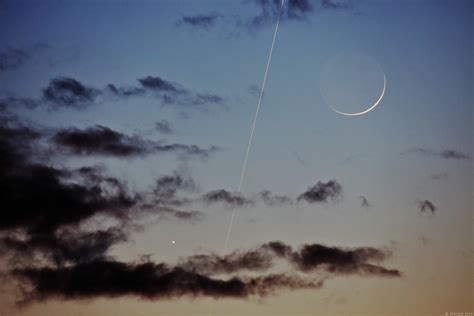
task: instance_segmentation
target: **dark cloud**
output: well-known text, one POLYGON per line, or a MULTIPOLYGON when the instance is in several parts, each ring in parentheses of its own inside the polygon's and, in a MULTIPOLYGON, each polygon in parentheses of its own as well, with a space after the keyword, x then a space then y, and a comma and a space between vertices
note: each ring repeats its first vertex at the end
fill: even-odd
POLYGON ((192 297, 207 296, 217 298, 248 298, 252 296, 264 297, 282 290, 309 289, 317 289, 323 286, 322 278, 326 279, 331 276, 352 274, 362 276, 397 277, 401 276, 400 271, 375 264, 391 256, 390 252, 370 247, 349 249, 315 244, 304 245, 295 250, 291 246, 279 241, 273 241, 249 250, 237 250, 225 256, 210 254, 196 255, 181 259, 175 266, 164 263, 154 263, 149 261, 140 263, 125 263, 109 259, 97 259, 66 266, 48 267, 30 267, 13 269, 12 274, 25 290, 21 303, 28 303, 53 299, 84 299, 104 297, 134 296, 150 300, 171 299, 187 296, 192 297), (283 260, 296 269, 295 273, 273 273, 268 271, 274 266, 276 259, 283 260), (242 271, 252 272, 252 277, 241 274, 242 271), (217 275, 224 276, 218 279, 217 275))
POLYGON ((170 122, 166 120, 161 120, 155 123, 155 129, 159 132, 163 134, 172 134, 175 132, 173 127, 172 127, 170 122))
POLYGON ((154 190, 154 194, 159 198, 167 201, 176 197, 177 191, 182 190, 188 191, 196 188, 196 184, 192 178, 183 176, 176 172, 172 175, 167 175, 160 177, 156 180, 156 184, 154 190))
POLYGON ((167 144, 146 140, 137 135, 130 136, 100 125, 84 129, 70 128, 58 131, 52 139, 55 144, 68 150, 74 154, 87 156, 92 155, 97 155, 119 157, 126 157, 141 156, 154 153, 176 153, 184 157, 196 156, 203 158, 208 158, 210 154, 218 150, 218 147, 212 146, 208 149, 204 149, 194 145, 188 145, 175 143, 173 144, 167 144))
POLYGON ((148 76, 137 80, 139 81, 139 82, 144 88, 157 91, 163 91, 176 93, 180 93, 184 92, 184 89, 179 85, 178 84, 167 81, 157 76, 148 76))
POLYGON ((372 206, 369 202, 367 198, 364 196, 359 196, 359 198, 361 201, 361 207, 370 208, 372 206))
POLYGON ((208 275, 230 274, 243 271, 263 272, 275 266, 276 259, 282 259, 297 269, 297 271, 305 273, 324 272, 337 275, 342 274, 371 275, 392 277, 401 276, 400 271, 386 268, 375 263, 385 260, 392 255, 390 251, 371 247, 351 248, 330 247, 320 244, 310 244, 304 245, 295 250, 291 246, 279 241, 272 241, 247 251, 237 250, 225 256, 221 256, 214 254, 196 255, 180 260, 177 265, 190 271, 202 273, 208 275))
POLYGON ((256 30, 275 22, 281 13, 281 20, 301 20, 306 19, 308 14, 313 12, 314 7, 310 0, 288 0, 285 5, 281 8, 281 0, 255 0, 254 3, 260 12, 247 20, 246 25, 250 30, 256 30))
POLYGON ((185 25, 196 28, 208 29, 215 26, 217 21, 221 16, 221 15, 216 12, 211 12, 206 14, 188 15, 182 16, 180 20, 177 23, 177 25, 185 25))
POLYGON ((305 200, 309 203, 326 202, 330 199, 334 200, 336 198, 342 193, 342 186, 335 180, 331 180, 326 183, 318 181, 315 185, 308 188, 306 192, 303 193, 297 197, 297 201, 305 200))
POLYGON ((177 153, 183 158, 198 157, 204 159, 210 158, 210 155, 220 150, 219 146, 211 146, 206 149, 200 147, 196 145, 190 145, 175 143, 169 144, 165 144, 159 143, 152 147, 154 152, 169 153, 177 153))
POLYGON ((68 176, 67 171, 39 164, 20 164, 2 173, 0 200, 2 204, 3 214, 3 219, 0 225, 0 230, 17 228, 21 228, 36 232, 48 232, 53 231, 57 228, 66 225, 74 225, 96 214, 105 212, 120 218, 122 209, 128 209, 135 204, 138 198, 125 192, 122 186, 105 180, 100 184, 89 185, 85 183, 81 184, 72 182, 68 176))
POLYGON ((146 91, 144 88, 136 87, 117 87, 116 85, 112 84, 108 84, 106 87, 105 91, 110 93, 115 96, 120 97, 124 97, 124 98, 128 97, 132 97, 145 95, 146 91))
POLYGON ((118 86, 111 83, 102 88, 88 86, 75 79, 67 77, 59 77, 52 79, 46 87, 42 90, 42 96, 39 98, 27 98, 11 96, 7 96, 0 99, 0 105, 4 107, 16 107, 21 106, 31 108, 39 106, 48 106, 50 109, 57 110, 61 108, 68 108, 83 109, 100 101, 114 100, 117 98, 126 98, 150 95, 160 100, 162 106, 168 106, 173 105, 204 110, 206 106, 215 105, 224 106, 224 98, 220 95, 204 92, 198 92, 182 87, 180 84, 165 80, 157 76, 148 76, 138 79, 139 86, 118 86))
POLYGON ((225 256, 220 256, 216 254, 203 254, 191 256, 178 262, 178 266, 190 271, 207 275, 232 274, 237 272, 246 271, 262 272, 272 268, 274 259, 273 254, 267 251, 263 248, 259 248, 249 251, 237 251, 225 256))
POLYGON ((368 247, 364 248, 347 249, 327 246, 318 244, 305 245, 297 252, 292 254, 292 261, 299 269, 306 272, 322 268, 331 273, 342 274, 378 275, 379 276, 396 277, 401 276, 400 271, 393 269, 388 269, 384 267, 370 263, 370 261, 378 262, 386 259, 390 254, 389 252, 375 248, 368 247))
POLYGON ((187 197, 178 196, 178 192, 188 192, 196 190, 196 184, 192 178, 176 171, 170 175, 164 175, 156 179, 152 192, 149 196, 147 202, 142 205, 143 208, 156 215, 160 218, 167 218, 172 217, 176 219, 191 222, 195 222, 204 218, 205 214, 199 211, 180 209, 190 203, 190 201, 187 197))
POLYGON ((70 149, 74 154, 83 155, 101 155, 123 157, 140 155, 144 155, 152 151, 153 144, 144 140, 137 136, 129 136, 118 132, 103 126, 98 125, 84 129, 71 128, 59 131, 54 135, 53 140, 57 145, 70 149))
POLYGON ((260 30, 265 27, 274 24, 280 15, 280 22, 291 21, 309 21, 309 17, 318 11, 329 10, 345 11, 354 9, 353 0, 286 0, 282 8, 281 0, 247 0, 242 3, 253 5, 253 14, 243 16, 234 14, 221 14, 214 12, 205 14, 181 16, 176 23, 177 26, 184 25, 195 29, 208 30, 215 29, 217 22, 221 22, 220 29, 224 29, 227 26, 232 25, 233 29, 230 33, 231 36, 239 34, 241 29, 243 29, 251 33, 260 30))
POLYGON ((470 159, 470 155, 456 150, 450 149, 439 150, 439 151, 430 148, 418 147, 414 147, 412 148, 407 150, 401 153, 403 154, 410 153, 417 154, 425 156, 439 157, 440 158, 449 159, 462 160, 466 160, 470 159))
POLYGON ((43 301, 54 298, 59 299, 84 299, 104 297, 134 296, 150 300, 173 299, 185 296, 192 297, 199 297, 206 296, 216 298, 246 298, 252 296, 267 296, 276 290, 291 289, 318 288, 322 286, 322 282, 281 274, 274 274, 258 277, 235 277, 228 279, 216 279, 201 274, 188 271, 178 267, 171 267, 162 263, 156 264, 151 262, 132 264, 113 261, 94 261, 69 267, 31 269, 18 269, 13 272, 15 276, 30 286, 31 290, 23 297, 22 303, 29 303, 33 301, 43 301))
MULTIPOLYGON (((173 206, 169 206, 169 201, 164 201, 165 203, 161 200, 153 200, 155 201, 146 203, 141 206, 144 210, 147 210, 149 214, 157 215, 159 219, 168 219, 171 217, 175 219, 191 223, 194 223, 201 220, 205 217, 205 214, 199 211, 193 210, 187 210, 179 209, 173 206)), ((183 203, 178 203, 179 205, 183 203)))
POLYGON ((47 102, 54 108, 66 107, 83 108, 92 104, 101 93, 99 89, 88 87, 73 78, 63 77, 58 77, 51 80, 48 86, 42 90, 43 99, 47 102))
POLYGON ((427 200, 421 200, 416 202, 419 208, 420 212, 424 213, 425 212, 429 212, 432 214, 434 214, 435 213, 437 209, 436 207, 431 201, 427 200))
POLYGON ((265 191, 261 191, 258 195, 259 197, 264 203, 265 204, 269 206, 275 206, 292 204, 292 202, 293 202, 291 198, 287 196, 273 194, 272 192, 268 190, 263 190, 265 191))
POLYGON ((459 159, 457 160, 464 159, 470 159, 470 157, 468 154, 454 150, 442 150, 439 154, 442 158, 449 159, 459 159))
POLYGON ((122 209, 133 206, 137 201, 138 197, 128 193, 124 184, 117 179, 97 176, 96 182, 88 182, 75 178, 73 173, 67 169, 56 168, 46 163, 34 160, 41 156, 41 152, 36 142, 41 136, 40 132, 12 120, 4 119, 0 134, 0 202, 3 210, 0 230, 19 228, 32 232, 50 232, 61 226, 75 224, 97 213, 106 212, 119 216, 122 209))
POLYGON ((205 202, 209 204, 216 203, 224 203, 231 206, 248 206, 253 204, 255 202, 242 196, 223 189, 215 190, 209 192, 205 194, 202 198, 205 202))
MULTIPOLYGON (((131 227, 135 227, 134 221, 143 215, 157 215, 161 217, 170 217, 188 222, 193 222, 202 218, 204 214, 193 210, 183 210, 171 207, 145 207, 147 193, 131 193, 125 182, 107 175, 104 169, 99 167, 83 167, 76 169, 54 167, 48 157, 42 153, 40 142, 44 136, 41 130, 19 121, 14 117, 1 117, 0 123, 0 202, 2 217, 0 224, 0 256, 9 258, 17 266, 41 263, 57 266, 77 264, 94 260, 109 260, 108 252, 115 244, 127 241, 131 227), (98 216, 112 223, 120 223, 119 227, 109 227, 86 230, 86 221, 98 216)), ((158 182, 172 191, 191 185, 183 180, 164 181, 162 177, 158 182)))
MULTIPOLYGON (((198 199, 209 204, 218 203, 223 203, 229 206, 240 207, 252 206, 257 203, 261 202, 266 205, 272 207, 288 205, 293 204, 295 200, 291 196, 274 194, 269 190, 263 190, 257 193, 252 194, 248 196, 229 191, 225 189, 215 189, 204 194, 198 199)), ((310 187, 296 198, 297 202, 304 200, 309 203, 326 202, 337 199, 342 192, 342 187, 336 180, 332 180, 325 183, 318 181, 315 185, 310 187)))
POLYGON ((38 233, 31 234, 24 236, 17 234, 11 233, 0 239, 0 243, 4 253, 8 252, 13 254, 15 262, 28 263, 38 260, 46 260, 57 266, 65 264, 74 264, 107 258, 106 254, 114 244, 127 241, 127 232, 119 228, 110 228, 106 230, 99 230, 91 232, 83 232, 75 228, 68 228, 56 232, 38 233))
POLYGON ((13 70, 18 68, 22 66, 29 59, 35 54, 50 47, 46 44, 42 43, 38 43, 31 46, 22 48, 13 48, 9 47, 2 51, 0 51, 0 72, 8 70, 13 70))
POLYGON ((147 90, 154 93, 155 96, 161 99, 163 105, 197 106, 209 105, 214 104, 223 105, 224 99, 220 96, 215 94, 195 92, 189 89, 183 87, 179 84, 163 79, 157 76, 148 76, 138 80, 142 87, 147 90))
POLYGON ((321 7, 324 9, 343 10, 349 10, 353 8, 353 1, 351 0, 321 0, 321 7))

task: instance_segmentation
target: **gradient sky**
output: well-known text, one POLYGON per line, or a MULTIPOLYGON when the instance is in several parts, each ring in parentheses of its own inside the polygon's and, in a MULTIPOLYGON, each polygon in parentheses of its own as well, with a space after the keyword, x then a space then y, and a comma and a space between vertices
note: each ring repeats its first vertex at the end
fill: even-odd
MULTIPOLYGON (((342 187, 342 193, 325 202, 301 202, 272 206, 261 204, 237 208, 228 250, 248 249, 277 239, 295 247, 313 243, 344 248, 371 247, 390 250, 392 255, 382 262, 384 267, 400 270, 402 276, 393 278, 341 274, 329 277, 320 289, 279 290, 267 297, 219 299, 214 302, 214 315, 443 315, 447 312, 473 312, 474 259, 473 216, 473 29, 473 1, 326 1, 314 0, 302 19, 282 19, 242 190, 245 197, 265 190, 294 199, 316 183, 336 180, 342 187), (379 97, 385 74, 387 81, 386 94, 377 108, 362 117, 345 117, 332 111, 330 105, 344 111, 363 111, 379 97), (430 201, 436 208, 433 212, 420 210, 420 201, 430 201), (361 205, 363 195, 371 206, 361 205)), ((217 189, 236 191, 258 95, 274 29, 274 19, 260 27, 249 28, 245 23, 261 11, 257 1, 165 1, 0 1, 0 67, 4 58, 10 65, 0 69, 0 100, 8 100, 2 115, 15 115, 28 124, 55 131, 72 127, 83 129, 99 124, 119 132, 156 142, 195 144, 202 148, 220 147, 206 159, 159 153, 133 157, 91 155, 84 157, 55 150, 48 164, 60 168, 102 165, 108 174, 124 181, 132 192, 151 191, 157 178, 175 172, 193 178, 198 188, 188 194, 193 198, 217 189), (165 104, 152 94, 127 98, 102 96, 82 109, 65 106, 53 108, 41 101, 36 108, 16 106, 11 98, 41 100, 41 93, 53 78, 70 77, 87 86, 103 91, 108 83, 125 87, 138 86, 137 79, 154 75, 198 93, 209 93, 224 98, 217 104, 165 104), (217 15, 209 26, 186 24, 184 17, 217 15), (165 135, 154 127, 157 121, 168 120, 174 132, 165 135), (19 63, 12 62, 12 48, 25 52, 19 63)), ((149 254, 149 260, 172 264, 193 254, 213 252, 221 254, 232 209, 225 205, 194 202, 186 207, 204 213, 202 220, 190 221, 152 216, 139 218, 142 228, 132 231, 127 242, 114 245, 109 254, 119 261, 134 262, 149 254)), ((20 308, 14 304, 21 295, 14 280, 3 284, 0 294, 0 315, 207 315, 212 299, 199 297, 149 300, 128 296, 62 300, 52 298, 20 308)), ((1 256, 5 279, 16 265, 1 256)), ((5 237, 12 232, 4 229, 0 231, 5 237)))

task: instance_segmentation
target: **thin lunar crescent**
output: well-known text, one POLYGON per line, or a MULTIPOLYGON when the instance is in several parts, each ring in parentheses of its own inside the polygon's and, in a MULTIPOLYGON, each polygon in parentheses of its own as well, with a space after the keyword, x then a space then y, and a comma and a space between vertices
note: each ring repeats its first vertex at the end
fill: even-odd
POLYGON ((348 113, 340 111, 332 107, 329 107, 334 111, 342 115, 349 116, 357 116, 365 114, 369 112, 379 105, 379 104, 381 101, 383 99, 386 88, 386 77, 384 73, 384 79, 383 88, 380 96, 372 106, 365 110, 361 112, 353 113, 348 113))

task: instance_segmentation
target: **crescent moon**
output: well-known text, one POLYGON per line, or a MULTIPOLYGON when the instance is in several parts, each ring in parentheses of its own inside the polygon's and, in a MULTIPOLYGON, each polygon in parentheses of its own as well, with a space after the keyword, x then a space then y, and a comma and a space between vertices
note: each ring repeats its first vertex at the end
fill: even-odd
POLYGON ((386 88, 386 77, 384 73, 384 77, 383 88, 379 97, 373 105, 367 109, 363 111, 355 113, 349 113, 340 111, 332 107, 330 107, 332 110, 339 114, 347 116, 357 116, 365 114, 371 111, 379 105, 384 96, 386 88))

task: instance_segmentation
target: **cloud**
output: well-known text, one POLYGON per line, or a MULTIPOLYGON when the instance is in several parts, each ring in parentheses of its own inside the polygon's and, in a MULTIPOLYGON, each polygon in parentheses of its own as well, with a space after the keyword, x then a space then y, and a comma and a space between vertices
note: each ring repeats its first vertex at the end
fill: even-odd
POLYGON ((201 220, 205 217, 205 214, 199 211, 193 210, 184 210, 174 207, 162 204, 162 201, 156 200, 155 201, 146 203, 141 206, 144 210, 146 210, 151 214, 157 215, 159 219, 167 219, 171 217, 175 219, 191 223, 194 223, 201 220))
MULTIPOLYGON (((131 193, 126 183, 105 173, 103 168, 86 166, 76 169, 55 167, 49 157, 51 153, 45 154, 41 145, 43 131, 18 120, 14 117, 0 117, 0 206, 2 210, 2 221, 0 221, 0 256, 6 258, 17 267, 33 265, 40 263, 56 266, 72 265, 95 260, 109 260, 108 251, 115 245, 129 240, 130 229, 137 227, 135 221, 144 216, 156 215, 162 218, 172 218, 191 223, 203 218, 203 213, 193 210, 182 210, 175 207, 157 205, 146 207, 149 192, 131 193), (90 221, 98 218, 103 219, 107 226, 103 228, 91 228, 90 221)), ((158 183, 172 192, 191 186, 188 180, 177 181, 176 174, 173 181, 165 181, 163 176, 158 183)))
POLYGON ((184 25, 196 28, 204 29, 208 29, 213 27, 215 26, 217 21, 221 16, 219 13, 215 12, 209 12, 211 13, 192 15, 183 15, 180 20, 176 23, 179 27, 179 25, 184 25))
POLYGON ((224 98, 216 94, 197 92, 187 89, 176 83, 165 80, 158 76, 148 76, 138 80, 142 87, 147 90, 154 93, 155 96, 161 99, 163 105, 170 105, 189 106, 200 107, 206 105, 222 105, 224 102, 224 98))
POLYGON ((38 142, 42 135, 40 131, 9 118, 3 118, 0 132, 0 201, 4 217, 0 224, 0 231, 15 229, 22 229, 30 233, 50 233, 61 227, 76 225, 85 219, 99 213, 106 213, 114 217, 121 218, 123 210, 133 206, 139 201, 139 196, 128 192, 124 183, 117 179, 96 174, 93 180, 79 177, 70 169, 53 167, 48 162, 41 160, 44 155, 39 147, 38 142))
POLYGON ((9 47, 2 51, 0 51, 0 72, 17 69, 24 65, 27 60, 31 58, 35 54, 49 48, 48 44, 40 43, 33 44, 35 45, 22 48, 13 48, 9 47))
POLYGON ((263 272, 273 267, 274 255, 266 250, 268 250, 261 247, 256 249, 248 251, 236 251, 224 256, 220 256, 216 254, 202 254, 191 256, 178 262, 178 266, 190 271, 207 275, 230 274, 243 271, 263 272))
POLYGON ((320 244, 305 244, 294 250, 291 246, 280 241, 272 241, 246 251, 237 250, 225 256, 220 256, 216 254, 201 254, 188 257, 179 261, 177 265, 190 271, 211 275, 230 274, 245 271, 259 272, 266 271, 275 266, 277 259, 282 259, 295 268, 299 272, 306 273, 323 272, 331 274, 375 275, 379 276, 396 277, 401 275, 400 271, 386 268, 375 263, 385 260, 392 255, 390 251, 371 247, 351 248, 332 247, 320 244))
MULTIPOLYGON (((203 218, 200 211, 176 209, 176 202, 187 202, 179 193, 194 190, 196 186, 192 178, 177 172, 157 178, 152 192, 131 192, 125 181, 107 175, 104 168, 91 166, 77 168, 55 167, 49 156, 43 153, 45 134, 43 130, 11 117, 0 117, 0 202, 2 209, 2 220, 0 224, 0 256, 11 255, 7 274, 14 279, 20 290, 20 303, 24 304, 53 299, 86 299, 90 298, 132 296, 152 300, 166 300, 184 297, 238 298, 264 297, 286 290, 322 288, 324 280, 332 276, 356 275, 361 276, 398 277, 402 272, 380 265, 392 254, 386 250, 372 247, 349 248, 328 246, 316 243, 295 248, 281 241, 273 241, 248 249, 240 249, 223 256, 207 253, 182 258, 175 264, 160 262, 123 262, 109 254, 114 246, 130 239, 130 228, 138 216, 152 214, 162 217, 171 217, 189 222, 203 218), (98 216, 105 221, 97 222, 98 228, 87 224, 98 216), (280 263, 284 264, 288 272, 273 271, 280 263), (106 223, 113 226, 101 227, 106 223)), ((211 203, 220 202, 232 205, 246 205, 260 199, 265 203, 289 203, 291 199, 264 191, 249 199, 225 190, 214 190, 203 195, 211 203)), ((121 154, 137 143, 129 143, 134 138, 105 128, 113 136, 102 139, 103 126, 87 129, 72 129, 73 132, 97 132, 100 137, 98 148, 104 151, 104 143, 118 145, 111 152, 121 154)), ((340 194, 340 185, 333 179, 327 183, 319 182, 301 195, 316 201, 325 201, 340 194)), ((181 144, 165 145, 153 143, 153 150, 183 149, 181 144)), ((62 131, 56 131, 53 139, 62 131)), ((95 142, 86 138, 86 142, 95 142)))
MULTIPOLYGON (((248 207, 260 202, 270 207, 289 205, 293 204, 295 201, 291 196, 275 194, 268 190, 263 190, 257 193, 251 194, 247 196, 226 190, 227 189, 216 189, 206 193, 197 199, 208 204, 223 203, 229 206, 238 207, 248 207)), ((303 200, 307 201, 309 203, 327 202, 330 200, 335 200, 342 192, 342 187, 336 180, 332 180, 325 183, 319 181, 315 185, 310 187, 296 198, 296 202, 303 200)))
POLYGON ((400 270, 390 269, 368 262, 372 261, 378 262, 386 259, 390 254, 390 252, 370 247, 363 248, 347 249, 335 247, 330 247, 318 244, 312 244, 310 245, 305 245, 297 252, 291 255, 292 262, 301 270, 307 272, 322 268, 331 273, 342 274, 379 275, 378 276, 396 277, 401 276, 400 270))
POLYGON ((248 206, 254 204, 252 200, 228 191, 223 189, 214 190, 207 193, 203 195, 202 199, 208 204, 219 203, 219 202, 224 203, 230 206, 248 206))
POLYGON ((260 12, 255 16, 248 18, 245 26, 251 30, 256 30, 275 22, 279 15, 281 14, 281 20, 303 20, 307 18, 307 14, 312 13, 314 9, 313 4, 308 0, 288 0, 282 9, 280 0, 255 0, 254 3, 260 12))
POLYGON ((425 212, 431 212, 431 214, 433 214, 435 213, 437 209, 436 207, 431 201, 427 200, 421 200, 416 202, 419 208, 420 212, 424 213, 425 212))
POLYGON ((323 280, 333 276, 352 274, 362 276, 395 277, 402 276, 400 271, 375 264, 391 256, 390 252, 372 247, 350 248, 329 247, 321 244, 309 244, 301 246, 296 250, 281 241, 273 241, 248 250, 237 250, 225 256, 219 256, 215 254, 202 254, 180 259, 176 265, 159 262, 126 263, 109 259, 98 259, 66 266, 48 267, 31 267, 12 269, 11 274, 26 291, 20 301, 22 304, 51 299, 86 299, 102 297, 134 296, 150 300, 168 300, 185 296, 192 297, 235 298, 245 299, 254 296, 263 297, 285 290, 308 289, 320 289, 323 285, 323 280), (291 272, 281 273, 270 272, 279 258, 297 270, 291 272), (252 277, 241 272, 252 272, 252 277))
POLYGON ((72 78, 66 77, 58 77, 51 80, 48 86, 42 90, 43 99, 50 104, 54 108, 66 107, 83 108, 92 104, 101 93, 98 89, 86 86, 80 82, 72 78))
POLYGON ((41 105, 41 101, 33 98, 27 98, 11 96, 7 96, 0 99, 0 105, 1 107, 4 111, 9 108, 17 108, 22 107, 30 109, 33 109, 41 105))
POLYGON ((167 92, 182 93, 186 91, 180 86, 178 84, 167 81, 157 76, 148 76, 137 80, 139 81, 139 82, 144 88, 157 91, 163 91, 167 92))
POLYGON ((174 134, 175 132, 173 127, 172 127, 170 122, 166 120, 161 120, 155 123, 155 129, 159 132, 163 134, 174 134))
POLYGON ((343 10, 349 10, 353 8, 353 2, 350 0, 321 0, 321 7, 324 9, 343 10))
MULTIPOLYGON (((78 169, 62 168, 55 167, 49 157, 52 153, 61 154, 49 147, 45 150, 41 146, 44 135, 42 130, 20 122, 15 117, 0 117, 0 202, 4 218, 0 223, 0 231, 20 229, 28 233, 52 233, 60 229, 76 226, 85 220, 99 214, 121 220, 127 220, 131 214, 131 210, 145 203, 144 196, 149 194, 131 192, 124 181, 107 175, 98 167, 83 167, 78 169)), ((100 141, 97 148, 121 155, 125 153, 134 152, 135 148, 128 143, 124 144, 116 139, 112 132, 112 140, 100 141), (112 149, 108 148, 109 143, 116 144, 112 149)), ((174 193, 178 188, 190 187, 192 183, 190 179, 178 178, 176 174, 173 178, 162 178, 157 182, 161 187, 166 186, 168 192, 174 193)), ((191 145, 183 149, 185 154, 206 155, 207 151, 203 153, 191 145)), ((175 217, 184 218, 197 213, 187 214, 175 209, 175 217)), ((155 150, 166 151, 172 150, 176 145, 166 148, 161 145, 155 150)), ((77 141, 81 147, 81 141, 94 143, 98 141, 87 138, 77 141)))
POLYGON ((215 105, 223 106, 225 102, 224 98, 217 94, 202 92, 198 92, 182 87, 180 84, 165 80, 158 76, 147 76, 137 79, 139 85, 118 86, 114 84, 110 83, 103 88, 89 86, 76 79, 68 77, 58 77, 51 79, 48 85, 42 89, 42 94, 40 98, 26 98, 11 96, 7 96, 0 99, 0 104, 4 107, 16 107, 21 106, 31 108, 42 106, 46 106, 53 110, 64 108, 84 109, 101 101, 113 101, 119 98, 123 98, 140 97, 148 95, 160 100, 162 106, 182 106, 188 108, 193 108, 203 110, 208 106, 215 105))
POLYGON ((430 178, 434 180, 439 180, 448 178, 448 173, 442 172, 444 173, 438 173, 432 174, 431 173, 430 178))
POLYGON ((107 92, 113 95, 113 96, 125 98, 130 97, 142 96, 146 94, 146 90, 144 88, 136 87, 118 87, 114 84, 108 84, 105 89, 105 92, 107 92))
POLYGON ((130 136, 100 125, 96 125, 85 129, 69 128, 58 131, 52 138, 53 142, 57 145, 64 148, 72 153, 77 155, 88 156, 93 155, 119 157, 125 157, 142 156, 154 153, 176 153, 184 157, 188 157, 195 156, 203 158, 208 158, 210 154, 218 150, 218 147, 212 146, 208 149, 201 148, 196 145, 188 145, 176 143, 172 144, 166 144, 162 142, 157 142, 144 139, 137 135, 130 136))
POLYGON ((303 193, 297 197, 297 201, 305 200, 309 203, 315 203, 326 202, 330 199, 334 200, 336 198, 342 193, 342 186, 335 180, 331 180, 325 183, 318 181, 315 185, 308 188, 306 192, 303 193))
POLYGON ((373 205, 370 204, 365 196, 359 196, 359 198, 361 201, 361 207, 369 208, 373 205))
POLYGON ((284 6, 281 8, 281 0, 249 0, 242 3, 253 5, 252 11, 257 13, 247 15, 223 14, 212 12, 204 14, 181 16, 175 24, 178 26, 185 25, 195 29, 206 30, 210 30, 215 28, 219 21, 221 24, 219 30, 231 25, 233 29, 230 33, 231 36, 239 33, 239 29, 243 29, 251 33, 255 32, 275 23, 280 15, 280 22, 293 21, 308 21, 310 16, 320 10, 335 10, 339 11, 348 10, 354 10, 353 0, 286 0, 284 6))
POLYGON ((152 150, 152 143, 144 140, 137 136, 128 136, 113 130, 107 127, 97 125, 84 129, 70 128, 59 131, 54 135, 53 140, 57 145, 67 148, 77 155, 101 155, 123 157, 149 154, 152 150))
POLYGON ((170 153, 179 153, 180 157, 185 159, 189 158, 193 156, 203 158, 201 159, 206 159, 210 157, 210 155, 220 150, 218 146, 213 145, 206 149, 200 147, 196 145, 189 145, 177 143, 168 144, 158 143, 153 148, 153 152, 170 153))
POLYGON ((53 263, 55 266, 67 264, 74 264, 107 258, 106 254, 110 249, 114 245, 128 240, 127 232, 120 228, 112 227, 105 230, 98 230, 91 232, 84 232, 76 228, 68 228, 53 232, 43 233, 36 233, 26 235, 11 233, 0 239, 0 244, 4 252, 9 252, 13 254, 15 262, 22 262, 19 264, 26 264, 39 260, 53 263))
POLYGON ((273 194, 272 192, 268 190, 263 190, 265 191, 261 191, 258 195, 260 198, 266 205, 271 206, 288 205, 293 203, 292 199, 290 197, 286 196, 273 194))
POLYGON ((276 274, 258 277, 235 277, 228 279, 215 279, 198 273, 190 272, 178 267, 171 267, 162 263, 157 264, 149 262, 136 264, 113 261, 95 261, 68 267, 31 269, 18 269, 13 272, 15 276, 33 288, 25 295, 21 303, 30 303, 34 301, 44 301, 51 298, 62 299, 85 299, 105 297, 134 296, 149 300, 174 299, 185 296, 192 297, 235 298, 246 298, 252 296, 265 296, 272 293, 276 290, 287 289, 318 288, 322 286, 322 281, 316 282, 295 276, 276 274))
POLYGON ((196 185, 193 179, 189 177, 185 177, 176 172, 172 175, 167 175, 159 177, 156 181, 156 185, 154 189, 155 195, 161 199, 168 200, 175 198, 178 190, 183 190, 187 191, 195 189, 196 185))
POLYGON ((425 156, 437 157, 447 159, 463 160, 467 160, 470 159, 470 155, 453 149, 448 149, 440 150, 438 151, 430 148, 418 147, 414 147, 412 148, 407 150, 401 153, 403 154, 410 153, 417 154, 425 156))

